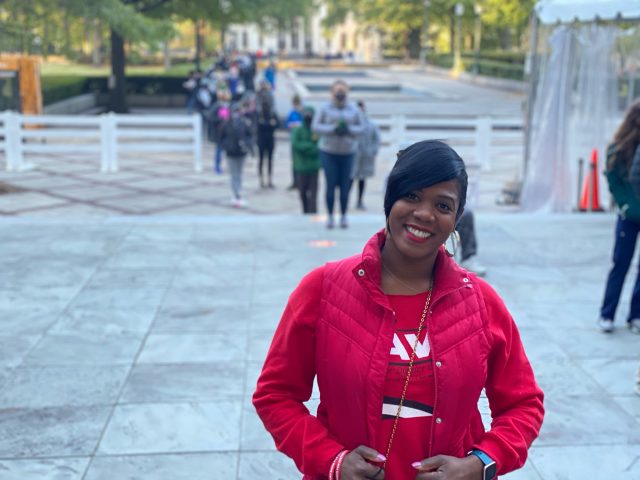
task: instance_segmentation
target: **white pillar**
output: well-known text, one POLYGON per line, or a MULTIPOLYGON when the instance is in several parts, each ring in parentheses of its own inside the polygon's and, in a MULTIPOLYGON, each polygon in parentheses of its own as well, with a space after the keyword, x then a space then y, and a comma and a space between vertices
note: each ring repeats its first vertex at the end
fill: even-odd
POLYGON ((18 171, 22 170, 23 164, 23 158, 20 114, 10 111, 4 113, 5 117, 4 121, 6 132, 6 136, 5 140, 6 144, 6 168, 10 171, 18 171))
POLYGON ((112 112, 101 115, 100 125, 101 147, 101 172, 117 172, 118 170, 116 123, 116 115, 112 112))
POLYGON ((197 172, 202 172, 203 168, 202 161, 202 116, 198 114, 192 114, 193 137, 193 144, 194 170, 197 172))
POLYGON ((491 153, 492 131, 491 118, 487 116, 479 116, 476 121, 476 138, 475 142, 476 146, 476 162, 482 165, 482 171, 491 171, 491 153))

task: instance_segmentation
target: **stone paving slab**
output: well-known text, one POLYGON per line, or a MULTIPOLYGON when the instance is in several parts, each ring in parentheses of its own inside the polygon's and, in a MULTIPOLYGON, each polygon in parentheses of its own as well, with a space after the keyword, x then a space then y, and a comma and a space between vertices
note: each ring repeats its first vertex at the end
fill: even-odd
MULTIPOLYGON (((371 234, 384 224, 382 215, 356 215, 349 230, 326 231, 320 217, 252 215, 216 216, 57 218, 1 218, 0 227, 4 255, 0 257, 0 455, 0 480, 71 479, 200 479, 204 471, 226 479, 270 478, 287 480, 299 478, 293 462, 276 452, 249 401, 267 349, 288 295, 305 273, 324 262, 358 252, 371 234)), ((637 480, 640 466, 640 397, 633 393, 634 372, 640 361, 640 339, 622 327, 605 337, 594 329, 611 247, 614 217, 608 214, 535 216, 534 215, 477 214, 481 261, 489 267, 488 281, 499 291, 516 319, 536 375, 546 394, 547 420, 524 468, 504 477, 508 480, 579 480, 604 471, 602 478, 637 480)), ((626 315, 631 286, 625 288, 619 317, 626 315)), ((318 393, 315 388, 308 408, 317 409, 318 393)), ((481 402, 484 419, 489 408, 481 402)))

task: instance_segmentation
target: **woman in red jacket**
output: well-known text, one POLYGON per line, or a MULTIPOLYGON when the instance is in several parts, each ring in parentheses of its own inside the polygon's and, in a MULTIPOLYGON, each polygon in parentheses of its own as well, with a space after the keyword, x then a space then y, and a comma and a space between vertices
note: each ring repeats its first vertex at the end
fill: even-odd
POLYGON ((384 201, 386 228, 371 238, 361 254, 320 267, 307 275, 291 295, 269 350, 252 402, 279 450, 292 458, 306 479, 353 480, 368 479, 385 480, 488 480, 523 466, 529 447, 539 432, 544 414, 542 390, 537 385, 515 324, 501 299, 487 283, 457 266, 445 246, 465 206, 467 176, 462 159, 447 145, 438 141, 421 141, 401 151, 390 174, 384 201), (491 430, 484 430, 477 403, 484 388, 492 413, 491 430), (303 405, 311 395, 315 377, 321 396, 316 416, 303 405))

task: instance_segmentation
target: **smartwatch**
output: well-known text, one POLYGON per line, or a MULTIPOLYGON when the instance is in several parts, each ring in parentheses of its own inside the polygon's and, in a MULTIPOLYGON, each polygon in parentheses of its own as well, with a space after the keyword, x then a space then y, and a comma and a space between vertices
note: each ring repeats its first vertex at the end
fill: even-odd
POLYGON ((485 453, 480 450, 474 449, 467 454, 477 456, 481 460, 484 465, 483 474, 483 480, 492 480, 496 478, 497 470, 497 466, 495 461, 485 453))

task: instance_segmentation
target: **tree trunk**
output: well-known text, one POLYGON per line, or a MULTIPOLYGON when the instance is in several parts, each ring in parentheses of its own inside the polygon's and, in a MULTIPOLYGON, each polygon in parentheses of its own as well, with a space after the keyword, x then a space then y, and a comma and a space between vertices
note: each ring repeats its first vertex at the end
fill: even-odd
POLYGON ((414 28, 409 31, 407 35, 407 43, 406 47, 408 55, 410 59, 418 59, 420 54, 420 33, 421 33, 419 28, 414 28))
POLYGON ((64 15, 63 25, 64 31, 64 44, 63 51, 64 55, 67 59, 71 58, 72 51, 71 44, 70 21, 70 16, 67 10, 65 10, 64 15))
POLYGON ((220 25, 220 37, 221 51, 226 54, 226 39, 227 27, 225 23, 224 23, 220 25))
POLYGON ((201 24, 199 19, 194 21, 195 33, 195 57, 194 61, 196 70, 201 70, 201 60, 200 62, 201 57, 202 45, 201 28, 201 24))
POLYGON ((170 43, 167 39, 167 41, 163 42, 163 53, 164 69, 167 70, 171 68, 171 56, 170 43))
POLYGON ((126 60, 123 37, 111 28, 111 63, 112 71, 109 83, 110 95, 109 106, 109 110, 115 113, 128 113, 125 84, 126 80, 125 73, 125 68, 126 60))
POLYGON ((450 20, 449 27, 450 33, 449 38, 450 36, 450 47, 449 51, 452 55, 453 54, 455 47, 455 37, 456 33, 455 28, 455 16, 452 12, 449 19, 450 20))
POLYGON ((511 47, 511 33, 510 29, 506 28, 504 28, 499 30, 499 36, 501 49, 505 50, 509 50, 511 47))
POLYGON ((101 65, 102 61, 101 48, 102 50, 102 39, 100 23, 98 19, 95 19, 94 22, 93 41, 92 62, 93 66, 97 67, 101 65))

